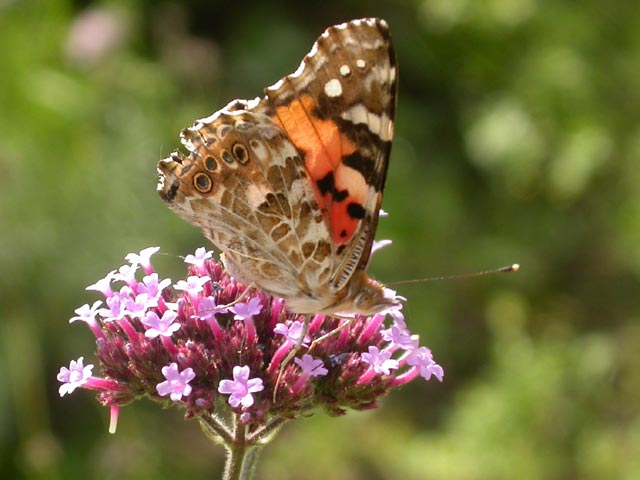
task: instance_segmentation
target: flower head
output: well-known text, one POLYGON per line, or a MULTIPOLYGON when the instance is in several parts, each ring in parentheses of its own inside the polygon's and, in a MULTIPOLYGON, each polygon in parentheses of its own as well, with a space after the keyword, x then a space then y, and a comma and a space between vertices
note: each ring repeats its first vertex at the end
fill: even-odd
MULTIPOLYGON (((369 317, 354 314, 347 318, 336 318, 321 314, 304 316, 289 312, 284 301, 238 283, 205 251, 195 251, 186 279, 172 283, 151 271, 150 250, 145 249, 138 254, 127 256, 134 266, 127 265, 103 279, 97 289, 105 298, 78 308, 72 321, 80 320, 89 326, 96 336, 96 361, 100 375, 91 376, 91 366, 83 367, 82 358, 60 371, 61 395, 79 388, 97 390, 99 401, 113 410, 143 396, 167 404, 166 396, 186 410, 188 417, 212 419, 223 407, 244 414, 242 421, 250 430, 273 418, 294 418, 308 414, 319 405, 330 414, 341 415, 348 409, 370 409, 388 391, 416 378, 443 378, 443 371, 426 347, 420 347, 418 337, 409 332, 399 305, 369 317), (125 283, 113 292, 111 284, 118 281, 125 283), (228 395, 227 403, 218 401, 221 395, 228 395)), ((388 290, 387 295, 399 298, 395 292, 388 290)))
POLYGON ((125 259, 133 266, 141 266, 146 274, 151 274, 153 271, 150 260, 151 256, 158 252, 160 249, 160 247, 149 247, 140 251, 138 254, 132 253, 126 254, 125 259))
POLYGON ((392 244, 392 241, 388 239, 384 239, 386 240, 375 240, 372 244, 371 254, 373 255, 374 253, 383 248, 392 244))
POLYGON ((118 270, 113 276, 114 280, 120 281, 124 282, 132 288, 136 286, 137 282, 136 277, 136 273, 138 269, 138 263, 134 263, 130 265, 125 265, 121 266, 118 270))
POLYGON ((187 368, 179 372, 177 363, 173 362, 169 365, 165 366, 160 370, 166 379, 167 380, 156 385, 156 388, 158 395, 163 396, 169 395, 172 401, 177 402, 181 400, 183 396, 187 397, 191 394, 192 388, 189 384, 196 376, 192 368, 187 368))
POLYGON ((162 293, 164 289, 171 285, 171 280, 167 278, 160 281, 157 273, 151 273, 153 274, 147 275, 143 278, 142 282, 137 285, 137 293, 146 293, 149 297, 149 299, 159 301, 161 297, 162 293))
POLYGON ((72 392, 77 388, 85 384, 91 375, 94 365, 90 364, 83 366, 83 357, 79 357, 78 360, 72 360, 68 368, 62 366, 56 378, 63 383, 59 388, 59 394, 61 397, 72 392))
POLYGON ((261 378, 249 378, 250 374, 250 370, 249 366, 235 366, 233 369, 233 380, 224 379, 219 382, 218 392, 224 394, 230 395, 228 402, 234 408, 240 405, 245 408, 252 407, 254 400, 252 393, 260 392, 264 389, 263 382, 261 378))
MULTIPOLYGON (((284 336, 287 341, 291 344, 296 345, 299 341, 304 331, 304 323, 299 320, 294 321, 288 326, 284 323, 278 323, 274 328, 274 333, 284 336)), ((310 335, 306 334, 301 344, 306 347, 311 341, 310 335)))
POLYGON ((87 304, 84 305, 75 310, 76 316, 74 316, 69 319, 69 323, 73 323, 74 321, 79 320, 89 324, 95 323, 99 308, 102 304, 101 300, 96 301, 90 306, 87 304))
POLYGON ((234 305, 229 308, 230 311, 235 314, 234 317, 235 320, 245 320, 252 319, 256 315, 260 313, 262 309, 262 306, 259 298, 255 297, 250 299, 247 303, 241 302, 234 305))
POLYGON ((407 360, 407 364, 418 367, 420 374, 425 380, 429 380, 433 374, 441 383, 444 377, 444 369, 434 361, 432 353, 430 349, 426 347, 419 347, 412 351, 407 360))
POLYGON ((408 329, 403 317, 401 316, 395 318, 394 323, 387 329, 381 331, 384 339, 397 347, 405 350, 414 348, 417 341, 408 329))
POLYGON ((322 376, 326 375, 328 371, 324 366, 324 362, 320 359, 314 357, 308 354, 304 354, 301 358, 295 358, 294 361, 301 369, 302 373, 305 375, 313 377, 322 376))
POLYGON ((111 285, 115 278, 116 271, 112 269, 104 278, 100 279, 93 284, 86 287, 86 290, 95 290, 101 293, 106 297, 110 297, 113 293, 111 285))
POLYGON ((206 261, 212 257, 213 251, 207 251, 204 247, 196 248, 195 254, 191 254, 187 255, 184 259, 185 263, 193 265, 197 271, 202 272, 206 271, 205 268, 206 261))
POLYGON ((112 296, 107 298, 106 301, 108 308, 99 310, 99 314, 102 316, 105 321, 119 320, 124 318, 128 313, 126 309, 126 304, 129 298, 126 294, 115 294, 112 296))
POLYGON ((203 291, 204 285, 208 283, 210 279, 208 276, 190 276, 185 280, 181 280, 174 284, 174 289, 181 290, 186 292, 192 296, 195 296, 199 293, 203 291))
POLYGON ((392 352, 388 350, 381 350, 375 346, 368 346, 368 352, 362 353, 362 360, 370 365, 377 374, 389 375, 391 371, 397 369, 399 365, 398 361, 391 358, 392 352))
POLYGON ((226 313, 230 309, 225 306, 221 306, 217 305, 215 298, 209 296, 201 299, 198 306, 197 313, 192 317, 202 320, 216 320, 216 314, 226 313))
POLYGON ((166 310, 160 318, 155 311, 148 311, 146 315, 142 320, 143 324, 149 328, 145 332, 145 337, 150 338, 155 338, 158 336, 170 337, 175 332, 180 329, 181 325, 180 323, 174 323, 178 315, 177 313, 171 310, 166 310))
POLYGON ((126 298, 125 303, 126 309, 126 313, 132 318, 140 318, 144 316, 146 311, 151 307, 155 307, 157 305, 157 301, 155 298, 151 298, 147 293, 141 293, 132 298, 126 298))

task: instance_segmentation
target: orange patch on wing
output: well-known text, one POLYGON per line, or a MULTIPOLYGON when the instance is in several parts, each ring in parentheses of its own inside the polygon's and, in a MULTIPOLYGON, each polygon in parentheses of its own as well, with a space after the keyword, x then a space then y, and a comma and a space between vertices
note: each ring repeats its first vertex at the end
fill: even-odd
POLYGON ((283 128, 296 148, 305 153, 305 167, 312 181, 316 199, 331 230, 331 235, 335 244, 343 244, 351 240, 361 220, 350 215, 348 209, 349 204, 354 203, 364 207, 367 195, 368 187, 364 178, 359 172, 344 165, 342 159, 357 151, 357 146, 342 133, 334 122, 314 117, 312 113, 317 106, 310 95, 304 95, 288 104, 277 108, 273 120, 283 128), (332 173, 333 191, 322 193, 317 184, 332 173), (334 192, 338 194, 339 199, 334 198, 334 192), (348 192, 345 196, 339 192, 348 192))

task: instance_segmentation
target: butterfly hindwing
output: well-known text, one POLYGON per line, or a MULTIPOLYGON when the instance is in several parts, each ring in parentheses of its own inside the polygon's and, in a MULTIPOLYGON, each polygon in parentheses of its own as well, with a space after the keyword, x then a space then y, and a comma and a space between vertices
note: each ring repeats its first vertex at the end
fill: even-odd
POLYGON ((225 265, 231 274, 248 283, 252 282, 276 295, 287 297, 304 290, 306 285, 327 284, 331 270, 330 237, 306 174, 304 163, 297 150, 279 126, 268 117, 254 111, 255 102, 235 101, 208 118, 200 120, 181 134, 183 143, 192 155, 182 158, 178 168, 179 186, 176 195, 183 194, 185 198, 169 204, 191 222, 200 226, 205 234, 225 255, 225 265))

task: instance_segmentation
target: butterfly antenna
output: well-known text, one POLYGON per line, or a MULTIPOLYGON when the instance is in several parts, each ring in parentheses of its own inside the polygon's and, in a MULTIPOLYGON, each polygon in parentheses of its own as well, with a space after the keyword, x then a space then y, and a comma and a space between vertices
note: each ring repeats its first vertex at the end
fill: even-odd
POLYGON ((466 279, 501 273, 511 273, 519 271, 520 266, 518 263, 496 269, 455 275, 434 277, 402 281, 391 282, 386 285, 402 285, 422 283, 428 283, 440 281, 446 281, 466 279))

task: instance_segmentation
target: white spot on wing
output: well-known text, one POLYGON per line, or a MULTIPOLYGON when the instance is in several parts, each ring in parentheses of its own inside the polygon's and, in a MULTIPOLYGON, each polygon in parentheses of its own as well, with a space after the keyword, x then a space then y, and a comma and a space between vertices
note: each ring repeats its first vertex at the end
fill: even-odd
POLYGON ((324 91, 327 96, 332 98, 340 96, 342 93, 342 86, 339 80, 334 78, 330 80, 326 83, 324 87, 324 91))
POLYGON ((346 111, 342 113, 341 118, 355 124, 366 124, 371 132, 380 136, 381 139, 385 141, 391 141, 393 134, 393 123, 384 112, 381 116, 369 111, 363 104, 356 104, 346 111))
POLYGON ((349 75, 351 71, 349 66, 345 64, 340 66, 339 70, 341 74, 341 75, 345 77, 349 75))
POLYGON ((249 145, 251 149, 258 159, 260 161, 265 163, 268 158, 268 153, 264 143, 254 138, 249 145))
POLYGON ((266 194, 267 192, 262 189, 258 186, 253 184, 249 184, 246 189, 246 195, 247 201, 250 206, 255 209, 261 204, 266 201, 266 194))
POLYGON ((369 114, 371 115, 368 115, 368 125, 370 130, 374 133, 380 134, 381 132, 381 117, 377 115, 373 114, 369 114))
POLYGON ((356 60, 356 66, 361 69, 364 69, 366 66, 366 62, 362 59, 360 58, 356 60))
POLYGON ((361 104, 357 104, 352 107, 346 111, 341 114, 342 118, 351 122, 354 124, 368 123, 368 118, 369 113, 365 106, 361 104))

